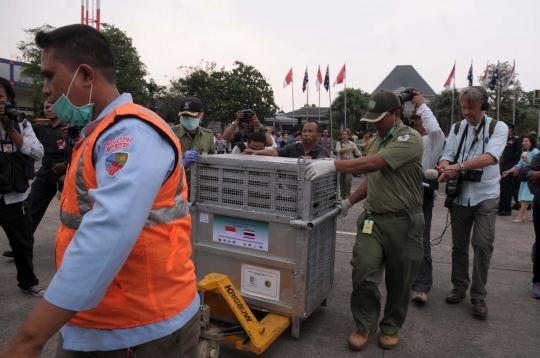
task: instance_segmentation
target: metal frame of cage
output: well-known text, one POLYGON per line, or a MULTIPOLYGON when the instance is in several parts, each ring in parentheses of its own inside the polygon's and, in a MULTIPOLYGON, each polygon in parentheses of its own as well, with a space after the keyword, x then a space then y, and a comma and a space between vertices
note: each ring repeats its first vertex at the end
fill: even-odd
POLYGON ((199 157, 191 172, 192 177, 191 200, 192 230, 191 241, 193 249, 192 259, 195 265, 198 282, 207 274, 214 272, 227 275, 236 287, 241 287, 241 273, 242 263, 279 271, 280 275, 279 301, 242 292, 242 297, 251 308, 287 315, 292 318, 292 336, 299 337, 300 322, 308 317, 319 305, 324 304, 333 284, 333 275, 337 216, 341 209, 337 206, 338 190, 338 177, 336 173, 326 175, 313 181, 304 179, 306 166, 311 160, 284 158, 237 155, 211 155, 199 157), (238 246, 226 245, 213 241, 214 215, 258 221, 269 224, 268 252, 238 246))

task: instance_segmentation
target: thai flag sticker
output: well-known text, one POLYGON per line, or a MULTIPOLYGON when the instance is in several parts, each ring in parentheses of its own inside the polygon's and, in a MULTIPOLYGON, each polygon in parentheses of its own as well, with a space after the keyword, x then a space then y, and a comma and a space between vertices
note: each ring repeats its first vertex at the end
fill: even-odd
POLYGON ((246 239, 255 240, 255 230, 244 229, 244 238, 246 239))

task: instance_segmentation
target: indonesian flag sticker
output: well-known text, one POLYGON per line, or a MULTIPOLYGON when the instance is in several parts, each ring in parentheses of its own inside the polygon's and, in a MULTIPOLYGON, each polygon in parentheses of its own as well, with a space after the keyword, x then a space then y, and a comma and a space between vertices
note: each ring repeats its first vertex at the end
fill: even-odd
POLYGON ((128 160, 128 153, 122 152, 117 152, 108 156, 106 160, 106 170, 108 174, 112 177, 113 177, 124 168, 128 160))

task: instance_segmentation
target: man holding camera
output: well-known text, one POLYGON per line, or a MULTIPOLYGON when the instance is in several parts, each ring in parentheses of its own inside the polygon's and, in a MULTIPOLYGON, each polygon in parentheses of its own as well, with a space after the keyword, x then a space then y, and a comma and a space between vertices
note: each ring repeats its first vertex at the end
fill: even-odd
POLYGON ((52 103, 47 100, 44 104, 44 113, 49 122, 45 125, 34 124, 32 126, 36 136, 44 148, 44 154, 41 167, 36 174, 36 178, 32 184, 29 199, 31 207, 32 219, 32 229, 34 234, 45 213, 50 202, 56 195, 58 188, 58 180, 66 172, 67 164, 65 156, 65 145, 62 133, 62 129, 68 125, 68 123, 59 119, 51 109, 52 103))
MULTIPOLYGON (((414 95, 411 100, 417 107, 411 112, 410 121, 410 126, 420 133, 424 146, 424 152, 422 158, 422 169, 424 173, 430 169, 434 169, 437 163, 445 142, 445 137, 436 119, 431 110, 425 103, 423 96, 419 92, 413 91, 414 95)), ((418 274, 412 286, 412 298, 415 302, 422 303, 426 303, 428 294, 433 284, 433 271, 431 253, 431 244, 430 233, 434 202, 436 191, 432 188, 424 186, 423 201, 423 212, 425 225, 423 236, 424 257, 419 269, 418 274)))
POLYGON ((247 154, 269 156, 274 156, 294 158, 305 157, 311 159, 322 159, 326 158, 326 152, 319 142, 321 134, 321 126, 316 122, 312 122, 308 121, 304 126, 302 132, 302 137, 301 142, 290 144, 278 149, 268 148, 258 150, 254 149, 248 149, 244 150, 243 154, 247 154))
POLYGON ((451 210, 452 242, 452 272, 451 279, 454 289, 445 297, 448 303, 458 303, 464 298, 470 285, 470 295, 474 313, 479 316, 487 316, 488 310, 485 300, 487 279, 495 235, 495 225, 500 189, 499 183, 500 179, 499 159, 507 142, 508 128, 504 123, 498 122, 483 113, 489 108, 487 91, 483 87, 475 86, 462 89, 459 99, 464 120, 453 125, 445 146, 438 169, 440 173, 439 182, 447 182, 447 199, 454 197, 451 210), (471 241, 471 230, 474 254, 472 284, 469 277, 469 245, 471 241))
POLYGON ((235 121, 224 130, 223 137, 224 139, 233 144, 239 142, 246 143, 249 137, 253 132, 258 131, 265 133, 266 141, 265 143, 267 147, 273 146, 274 142, 271 134, 263 128, 255 112, 251 108, 246 110, 241 110, 237 111, 235 121), (240 124, 241 122, 244 128, 240 130, 235 130, 240 124))
POLYGON ((21 290, 35 297, 43 297, 45 290, 39 285, 39 281, 34 273, 33 260, 33 254, 34 238, 32 232, 31 211, 27 200, 29 193, 28 175, 24 169, 29 169, 33 175, 34 170, 33 166, 35 160, 40 160, 43 156, 43 147, 37 139, 31 125, 24 118, 21 123, 17 121, 25 115, 12 108, 15 104, 16 94, 9 81, 0 77, 0 145, 0 224, 3 228, 9 241, 16 267, 18 284, 21 290), (22 167, 15 164, 23 162, 22 167))
POLYGON ((382 332, 379 341, 379 347, 386 349, 394 349, 398 343, 398 333, 406 319, 411 292, 411 286, 423 258, 422 237, 425 222, 422 213, 422 161, 423 144, 419 133, 401 122, 402 103, 396 94, 391 91, 385 90, 373 94, 370 99, 369 110, 361 120, 370 122, 379 134, 369 142, 366 156, 346 161, 319 161, 311 163, 306 170, 306 179, 312 180, 324 175, 334 172, 357 174, 367 174, 367 178, 351 196, 340 203, 342 210, 340 216, 344 216, 350 207, 364 199, 364 211, 358 219, 358 231, 351 261, 353 267, 352 278, 353 289, 351 297, 351 309, 357 329, 349 338, 349 348, 356 351, 364 349, 370 336, 374 334, 379 326, 382 332), (384 318, 379 322, 381 307, 378 285, 382 280, 385 269, 387 296, 384 318))

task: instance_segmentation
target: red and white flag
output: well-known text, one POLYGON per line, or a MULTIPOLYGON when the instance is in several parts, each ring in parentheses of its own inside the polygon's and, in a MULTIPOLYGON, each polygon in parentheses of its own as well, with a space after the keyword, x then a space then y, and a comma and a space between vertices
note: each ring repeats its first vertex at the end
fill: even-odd
POLYGON ((488 83, 488 72, 489 66, 489 62, 488 60, 486 67, 486 68, 481 85, 482 87, 486 87, 488 83))
POLYGON ((455 63, 450 74, 447 80, 444 85, 445 89, 448 90, 450 89, 452 81, 454 81, 455 77, 455 63))
POLYGON ((293 79, 292 67, 286 76, 285 79, 283 83, 283 88, 287 87, 292 81, 293 79))
POLYGON ((514 61, 513 68, 512 68, 510 76, 506 85, 503 90, 507 90, 510 86, 511 80, 512 82, 515 78, 515 59, 514 61))
POLYGON ((320 66, 319 64, 318 72, 316 78, 316 82, 315 84, 318 92, 320 89, 320 87, 322 83, 322 75, 320 70, 320 66))
POLYGON ((339 84, 343 83, 343 82, 346 77, 346 65, 344 65, 338 74, 338 75, 336 79, 333 84, 334 87, 337 84, 339 84))

